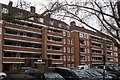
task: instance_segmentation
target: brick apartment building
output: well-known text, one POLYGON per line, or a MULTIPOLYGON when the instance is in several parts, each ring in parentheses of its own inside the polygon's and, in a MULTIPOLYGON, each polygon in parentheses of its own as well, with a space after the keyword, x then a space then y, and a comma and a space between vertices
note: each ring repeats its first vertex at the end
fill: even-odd
MULTIPOLYGON (((71 21, 70 26, 64 22, 51 18, 50 19, 50 14, 47 15, 39 18, 33 17, 26 20, 5 20, 1 19, 0 22, 0 71, 15 71, 20 69, 25 66, 35 67, 36 68, 41 69, 45 69, 48 67, 75 67, 79 65, 83 65, 86 64, 92 67, 93 66, 99 65, 103 64, 103 56, 106 56, 106 64, 118 65, 118 52, 117 47, 115 47, 113 43, 108 39, 107 39, 99 34, 90 30, 86 29, 83 27, 79 27, 74 24, 76 23, 71 21)), ((20 9, 13 7, 12 6, 12 2, 8 2, 10 3, 8 5, 0 4, 1 8, 1 18, 3 17, 15 15, 18 16, 33 14, 35 14, 35 7, 32 6, 30 11, 31 12, 20 9)))

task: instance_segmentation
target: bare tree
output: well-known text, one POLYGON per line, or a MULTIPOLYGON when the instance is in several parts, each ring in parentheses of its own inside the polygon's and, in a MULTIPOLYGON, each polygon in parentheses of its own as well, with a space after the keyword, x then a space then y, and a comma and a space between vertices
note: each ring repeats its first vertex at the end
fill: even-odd
POLYGON ((99 33, 113 41, 116 46, 119 47, 120 47, 120 16, 117 14, 120 13, 120 11, 117 9, 120 9, 119 5, 120 3, 117 2, 117 0, 77 0, 70 2, 65 1, 61 3, 58 4, 63 5, 60 9, 59 11, 64 13, 60 14, 62 13, 56 13, 54 15, 66 17, 71 18, 78 21, 86 26, 99 33), (99 24, 96 26, 91 24, 92 20, 94 23, 94 21, 97 22, 93 24, 99 24))
MULTIPOLYGON (((62 7, 57 5, 59 4, 58 1, 57 1, 53 3, 49 3, 51 4, 47 6, 49 7, 44 6, 44 11, 43 9, 42 13, 38 14, 37 13, 33 14, 33 13, 26 16, 27 15, 23 16, 25 15, 19 16, 13 15, 9 16, 11 15, 7 15, 3 16, 3 19, 8 20, 16 19, 23 20, 33 17, 40 17, 46 15, 46 14, 55 12, 55 11, 60 9, 62 7)), ((18 2, 16 6, 18 8, 25 10, 28 8, 30 8, 31 3, 27 3, 26 1, 18 0, 18 2)))

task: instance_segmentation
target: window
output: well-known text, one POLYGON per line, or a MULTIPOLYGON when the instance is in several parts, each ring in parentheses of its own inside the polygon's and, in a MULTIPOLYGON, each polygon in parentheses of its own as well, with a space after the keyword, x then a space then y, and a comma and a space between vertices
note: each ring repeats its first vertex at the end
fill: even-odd
POLYGON ((64 56, 64 61, 66 61, 66 56, 64 56))
POLYGON ((117 47, 115 47, 115 51, 117 51, 117 47))
POLYGON ((87 41, 87 46, 89 46, 89 41, 87 41))
POLYGON ((118 62, 118 58, 114 58, 114 61, 117 62, 118 62))
POLYGON ((6 8, 3 8, 2 11, 2 13, 8 14, 9 12, 10 11, 6 8))
POLYGON ((87 38, 88 33, 87 35, 85 32, 84 37, 85 38, 87 38))
POLYGON ((74 56, 71 56, 71 61, 74 61, 74 56))
POLYGON ((118 53, 114 53, 114 56, 118 56, 118 53))
POLYGON ((67 56, 67 60, 70 61, 70 56, 67 56))
POLYGON ((70 53, 70 48, 67 48, 67 53, 70 53))
POLYGON ((88 51, 89 54, 89 49, 87 49, 88 51))
POLYGON ((70 67, 70 64, 67 64, 67 67, 70 67))
POLYGON ((64 64, 64 67, 66 67, 66 64, 64 64))
POLYGON ((74 45, 74 40, 72 38, 71 43, 71 45, 74 45))
POLYGON ((90 61, 90 56, 88 56, 88 61, 90 61))
POLYGON ((66 44, 66 39, 64 39, 64 44, 66 44))
POLYGON ((71 53, 74 53, 74 48, 72 46, 71 51, 71 53))
POLYGON ((70 40, 68 38, 67 43, 68 44, 70 44, 70 40))
POLYGON ((66 36, 66 32, 64 30, 63 32, 63 36, 66 36))
POLYGON ((64 47, 64 52, 66 52, 66 47, 64 47))
POLYGON ((12 69, 17 69, 17 64, 12 64, 12 69))
POLYGON ((0 26, 0 34, 2 34, 2 28, 0 26))
POLYGON ((83 37, 84 34, 80 32, 79 35, 81 37, 83 37))
POLYGON ((70 37, 70 33, 71 32, 67 31, 67 36, 70 37))
POLYGON ((74 64, 71 64, 71 67, 75 67, 74 64))

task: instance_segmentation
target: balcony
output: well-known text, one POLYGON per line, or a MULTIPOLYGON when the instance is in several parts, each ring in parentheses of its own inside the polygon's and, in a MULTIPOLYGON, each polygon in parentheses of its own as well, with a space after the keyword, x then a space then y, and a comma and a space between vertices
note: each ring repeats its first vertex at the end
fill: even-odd
POLYGON ((25 58, 12 57, 3 57, 3 63, 24 63, 25 59, 25 58))
POLYGON ((62 36, 62 30, 52 29, 49 28, 48 31, 49 34, 53 35, 58 34, 56 35, 62 36))
POLYGON ((85 45, 84 40, 80 40, 80 45, 85 45))
POLYGON ((99 57, 95 56, 97 57, 92 57, 92 61, 102 61, 103 59, 102 55, 101 57, 99 57))
POLYGON ((42 41, 41 37, 40 39, 38 38, 34 38, 25 36, 21 36, 12 34, 9 34, 5 33, 4 38, 10 40, 18 41, 25 42, 35 43, 39 43, 42 41))
POLYGON ((91 36, 92 41, 93 40, 100 41, 103 39, 97 36, 91 36))
POLYGON ((106 48, 112 50, 113 49, 112 46, 108 45, 107 44, 106 48))
POLYGON ((107 55, 111 55, 112 56, 113 55, 112 52, 107 52, 107 55))
POLYGON ((102 50, 92 49, 91 48, 91 52, 94 54, 102 54, 102 50))
POLYGON ((4 45, 4 51, 11 52, 16 52, 25 53, 29 53, 40 54, 41 53, 41 49, 37 49, 24 47, 16 46, 8 45, 4 45))
POLYGON ((91 45, 94 47, 98 47, 101 48, 103 46, 99 43, 93 43, 92 41, 91 45))
POLYGON ((35 29, 42 29, 44 27, 39 24, 33 22, 27 21, 23 20, 25 21, 21 20, 13 20, 5 23, 10 24, 21 27, 27 27, 35 29))
POLYGON ((38 34, 42 34, 42 30, 33 28, 23 26, 19 27, 20 26, 16 26, 13 24, 6 24, 5 27, 7 29, 18 31, 26 32, 38 34))

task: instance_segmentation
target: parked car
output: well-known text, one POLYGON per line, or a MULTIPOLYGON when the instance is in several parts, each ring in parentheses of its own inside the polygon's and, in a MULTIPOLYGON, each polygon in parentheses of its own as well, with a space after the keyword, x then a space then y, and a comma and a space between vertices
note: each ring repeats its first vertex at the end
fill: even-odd
POLYGON ((118 80, 116 75, 114 74, 112 74, 105 70, 101 69, 95 69, 96 71, 103 75, 108 76, 108 77, 111 76, 113 80, 118 80), (103 73, 104 73, 105 74, 103 74, 103 73))
MULTIPOLYGON (((75 73, 79 76, 80 80, 103 80, 103 75, 95 69, 88 69, 84 70, 75 70, 77 71, 74 70, 75 73)), ((113 80, 113 77, 111 76, 105 75, 105 80, 113 80)))
POLYGON ((79 77, 74 73, 76 72, 74 72, 68 68, 58 67, 56 68, 55 68, 53 72, 58 73, 64 78, 66 79, 64 80, 70 80, 68 79, 75 80, 80 80, 79 77))
POLYGON ((36 79, 37 80, 65 80, 60 74, 56 73, 53 73, 49 72, 47 73, 39 73, 34 76, 36 79))
POLYGON ((6 73, 2 72, 0 72, 0 80, 2 80, 8 75, 6 73))
POLYGON ((5 80, 37 80, 32 76, 24 74, 12 74, 14 75, 10 75, 5 78, 5 80))
POLYGON ((112 74, 115 74, 119 79, 120 75, 120 72, 115 66, 111 65, 104 65, 106 66, 102 65, 98 65, 100 66, 97 66, 97 68, 102 69, 104 69, 105 66, 105 70, 112 74))
POLYGON ((30 69, 23 70, 19 73, 21 74, 25 74, 33 76, 38 73, 40 73, 40 70, 34 68, 30 68, 30 69))
POLYGON ((89 66, 87 65, 79 65, 81 66, 77 66, 77 69, 81 70, 84 69, 89 69, 89 66))

